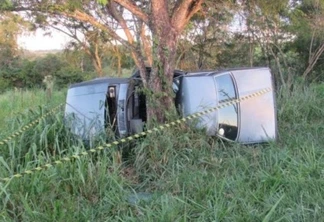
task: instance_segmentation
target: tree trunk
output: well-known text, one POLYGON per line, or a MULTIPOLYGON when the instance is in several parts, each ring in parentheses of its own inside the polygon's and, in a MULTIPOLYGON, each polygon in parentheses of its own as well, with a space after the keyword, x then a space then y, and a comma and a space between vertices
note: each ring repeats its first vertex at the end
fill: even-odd
POLYGON ((102 77, 103 76, 103 72, 102 67, 100 55, 99 56, 98 44, 99 43, 95 42, 94 49, 94 53, 93 57, 96 71, 98 75, 98 77, 102 77))
POLYGON ((166 121, 166 111, 174 109, 173 93, 172 88, 172 83, 174 74, 177 39, 174 35, 173 38, 168 38, 168 35, 165 35, 164 39, 161 39, 158 44, 153 46, 156 51, 153 55, 153 59, 154 59, 150 76, 148 82, 148 89, 151 89, 148 97, 147 104, 147 113, 148 119, 152 119, 157 121, 157 122, 161 123, 166 121))
POLYGON ((93 57, 92 60, 94 67, 98 76, 98 77, 102 77, 103 76, 103 72, 101 62, 101 60, 96 58, 97 57, 93 57))
POLYGON ((166 111, 174 109, 174 105, 172 93, 172 84, 176 59, 176 50, 179 36, 176 29, 172 27, 168 13, 167 5, 165 1, 156 1, 152 1, 152 21, 150 25, 151 26, 153 42, 153 56, 152 69, 148 81, 148 88, 151 92, 147 97, 147 114, 148 120, 154 120, 160 123, 167 121, 166 115, 166 111))
POLYGON ((113 49, 114 55, 115 56, 117 61, 116 60, 117 72, 117 76, 120 77, 121 77, 122 72, 121 67, 121 59, 122 61, 121 52, 119 50, 118 45, 114 45, 112 49, 113 49))

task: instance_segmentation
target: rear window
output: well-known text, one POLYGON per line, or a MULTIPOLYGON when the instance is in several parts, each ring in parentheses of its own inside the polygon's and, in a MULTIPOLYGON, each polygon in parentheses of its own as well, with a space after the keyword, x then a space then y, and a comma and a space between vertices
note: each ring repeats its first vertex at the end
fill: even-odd
MULTIPOLYGON (((238 105, 236 104, 234 105, 228 106, 219 110, 218 113, 218 132, 219 136, 221 136, 231 140, 235 140, 237 138, 238 130, 238 105)), ((236 99, 237 97, 233 80, 230 74, 224 74, 226 75, 217 76, 215 77, 217 93, 218 102, 221 103, 230 100, 236 99)))

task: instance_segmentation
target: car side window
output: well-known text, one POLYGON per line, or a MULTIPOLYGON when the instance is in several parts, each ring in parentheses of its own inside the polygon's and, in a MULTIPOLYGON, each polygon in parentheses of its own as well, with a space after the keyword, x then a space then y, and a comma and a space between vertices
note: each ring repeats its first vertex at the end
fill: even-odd
MULTIPOLYGON (((226 138, 232 140, 236 140, 238 133, 238 108, 237 103, 233 105, 222 108, 218 111, 218 135, 226 138)), ((230 74, 226 74, 215 77, 217 93, 218 103, 221 103, 230 100, 236 99, 237 97, 233 80, 230 74)))

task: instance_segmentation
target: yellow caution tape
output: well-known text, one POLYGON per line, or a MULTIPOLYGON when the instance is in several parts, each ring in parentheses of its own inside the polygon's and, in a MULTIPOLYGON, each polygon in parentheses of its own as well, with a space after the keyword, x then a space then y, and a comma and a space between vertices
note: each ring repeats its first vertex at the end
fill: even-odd
POLYGON ((132 135, 122 139, 90 149, 90 150, 75 154, 69 157, 64 157, 62 158, 32 169, 23 171, 23 172, 12 175, 5 178, 0 178, 0 181, 8 182, 14 178, 20 178, 28 174, 33 174, 36 172, 48 169, 49 168, 77 159, 81 157, 87 156, 91 153, 99 152, 104 149, 130 141, 134 140, 141 137, 163 130, 182 123, 188 120, 191 120, 212 112, 243 101, 256 97, 260 96, 266 93, 271 91, 271 88, 267 88, 243 97, 239 99, 230 100, 223 102, 216 107, 205 110, 185 117, 172 122, 167 123, 146 131, 132 135))
POLYGON ((64 105, 63 103, 59 105, 52 109, 48 112, 37 119, 31 122, 12 134, 5 138, 0 141, 0 146, 5 144, 7 143, 16 137, 20 135, 27 130, 34 126, 43 119, 44 119, 48 116, 52 114, 57 110, 64 105))

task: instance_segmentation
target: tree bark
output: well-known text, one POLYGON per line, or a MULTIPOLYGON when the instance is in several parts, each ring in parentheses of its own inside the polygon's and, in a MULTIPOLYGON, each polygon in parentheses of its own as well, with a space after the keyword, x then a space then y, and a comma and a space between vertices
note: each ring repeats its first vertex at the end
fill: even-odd
POLYGON ((177 42, 177 38, 176 29, 171 26, 171 22, 168 13, 168 6, 166 1, 152 0, 152 16, 151 22, 149 25, 152 31, 153 43, 153 59, 152 68, 148 82, 148 88, 152 90, 147 97, 147 118, 160 122, 164 122, 166 120, 165 115, 165 111, 172 108, 174 106, 170 88, 171 88, 173 77, 173 71, 175 67, 175 53, 177 42))

